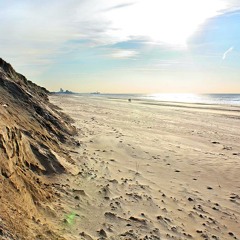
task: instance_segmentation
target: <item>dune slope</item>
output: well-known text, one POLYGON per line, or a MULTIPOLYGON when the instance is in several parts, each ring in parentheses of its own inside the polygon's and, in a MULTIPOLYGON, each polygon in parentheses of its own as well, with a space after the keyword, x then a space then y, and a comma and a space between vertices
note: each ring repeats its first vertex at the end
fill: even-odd
POLYGON ((0 58, 0 162, 0 239, 62 239, 54 234, 54 227, 47 223, 46 214, 49 214, 48 206, 54 197, 54 190, 48 182, 49 177, 53 177, 57 174, 64 173, 68 165, 73 161, 66 151, 63 150, 63 146, 70 143, 76 144, 71 136, 76 133, 76 129, 69 124, 70 120, 67 116, 59 112, 57 108, 48 102, 48 96, 49 92, 45 89, 36 85, 14 70, 11 65, 0 58))

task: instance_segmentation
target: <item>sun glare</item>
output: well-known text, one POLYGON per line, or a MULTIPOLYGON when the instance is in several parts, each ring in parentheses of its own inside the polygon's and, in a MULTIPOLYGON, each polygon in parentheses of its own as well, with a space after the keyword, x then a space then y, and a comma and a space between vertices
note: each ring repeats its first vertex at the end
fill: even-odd
POLYGON ((185 46, 189 37, 196 31, 200 24, 204 23, 208 18, 215 16, 223 9, 226 8, 226 4, 220 0, 203 0, 199 1, 189 0, 141 0, 136 3, 125 8, 116 9, 107 13, 107 17, 112 23, 112 29, 114 29, 111 34, 113 34, 117 37, 126 38, 130 36, 138 36, 146 37, 155 42, 177 45, 185 46))

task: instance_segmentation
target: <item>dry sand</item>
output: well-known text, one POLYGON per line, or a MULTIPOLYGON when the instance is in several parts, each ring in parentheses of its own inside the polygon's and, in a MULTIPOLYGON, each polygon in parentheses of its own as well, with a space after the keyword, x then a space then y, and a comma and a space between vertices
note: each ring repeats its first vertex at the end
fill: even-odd
POLYGON ((52 202, 58 200, 58 194, 55 190, 55 186, 58 180, 55 181, 55 177, 67 172, 66 169, 74 169, 73 161, 65 147, 75 147, 80 144, 72 137, 76 135, 76 130, 71 124, 71 119, 64 114, 58 111, 58 108, 49 103, 48 98, 49 91, 27 80, 27 78, 15 71, 12 66, 0 58, 0 240, 47 240, 51 239, 66 240, 57 233, 58 225, 54 226, 55 217, 52 202))
POLYGON ((57 222, 59 221, 59 230, 66 239, 153 239, 240 239, 240 107, 193 104, 167 103, 152 104, 148 102, 134 101, 130 103, 125 100, 90 98, 72 95, 51 96, 50 101, 60 107, 75 120, 75 125, 79 132, 80 147, 75 149, 69 149, 76 165, 68 169, 72 174, 63 175, 59 177, 59 184, 55 184, 58 189, 59 199, 54 206, 57 222))

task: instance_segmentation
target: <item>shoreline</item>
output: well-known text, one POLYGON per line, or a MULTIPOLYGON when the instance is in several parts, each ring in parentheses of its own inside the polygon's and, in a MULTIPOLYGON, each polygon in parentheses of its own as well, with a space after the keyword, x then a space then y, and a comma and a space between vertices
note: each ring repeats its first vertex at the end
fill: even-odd
POLYGON ((72 238, 81 232, 82 239, 96 239, 100 237, 111 239, 140 239, 146 236, 151 239, 240 239, 240 232, 238 228, 240 221, 240 213, 237 209, 240 202, 240 181, 238 177, 240 166, 239 157, 240 141, 239 137, 240 127, 238 115, 233 111, 235 118, 229 117, 229 111, 221 109, 209 109, 205 110, 189 108, 185 109, 176 107, 148 105, 139 103, 95 98, 75 98, 71 96, 51 96, 50 100, 76 121, 74 125, 78 130, 81 147, 72 151, 71 155, 80 169, 80 175, 73 174, 67 182, 71 189, 76 182, 82 193, 76 196, 74 191, 62 198, 72 203, 62 209, 75 212, 79 216, 69 234, 72 238))
MULTIPOLYGON (((212 111, 219 111, 219 113, 233 113, 233 115, 240 116, 240 105, 222 104, 199 103, 184 102, 164 101, 159 101, 151 100, 145 99, 147 100, 137 99, 132 99, 131 98, 132 102, 128 104, 139 104, 151 106, 165 107, 168 108, 168 107, 173 108, 177 108, 189 110, 193 110, 212 111)), ((124 103, 126 103, 128 99, 118 98, 100 97, 86 96, 71 94, 73 95, 64 94, 66 95, 60 94, 62 95, 56 94, 55 95, 56 96, 66 96, 64 97, 72 96, 78 98, 94 99, 96 100, 105 101, 109 100, 110 101, 114 101, 124 103)), ((55 94, 51 95, 51 96, 55 96, 53 95, 55 94)))
MULTIPOLYGON (((168 100, 159 99, 155 99, 147 97, 147 96, 151 96, 151 94, 121 94, 104 94, 94 95, 87 93, 81 93, 63 94, 53 93, 51 94, 60 95, 69 95, 79 97, 83 97, 100 99, 121 100, 126 100, 130 99, 136 102, 141 101, 139 102, 158 103, 165 104, 163 103, 174 104, 189 104, 200 105, 225 106, 230 107, 228 106, 236 107, 240 107, 240 99, 236 100, 233 100, 229 102, 227 101, 223 101, 220 97, 219 99, 214 101, 210 99, 206 103, 206 98, 204 101, 204 97, 202 100, 193 100, 193 98, 190 102, 189 98, 187 101, 179 100, 168 99, 168 100)), ((226 96, 230 95, 237 96, 240 98, 240 94, 191 94, 189 95, 201 96, 226 96)), ((187 95, 189 94, 175 94, 178 95, 187 95)), ((165 94, 168 95, 173 95, 171 94, 165 94)))

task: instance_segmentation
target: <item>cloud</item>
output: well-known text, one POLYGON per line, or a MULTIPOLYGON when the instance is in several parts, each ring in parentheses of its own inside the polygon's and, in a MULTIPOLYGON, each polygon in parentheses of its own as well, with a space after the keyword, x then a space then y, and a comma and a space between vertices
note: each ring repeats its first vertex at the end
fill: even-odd
POLYGON ((100 13, 96 13, 103 7, 98 4, 96 0, 83 0, 79 1, 75 0, 70 0, 66 1, 60 0, 51 0, 53 1, 39 0, 34 1, 24 0, 20 2, 13 1, 0 2, 0 21, 5 23, 0 25, 0 56, 13 64, 18 71, 24 71, 27 69, 26 65, 29 65, 29 72, 25 71, 32 77, 35 77, 37 72, 40 73, 56 63, 56 59, 63 57, 64 47, 69 52, 75 49, 77 44, 68 44, 69 41, 76 40, 88 40, 88 43, 81 43, 89 47, 106 44, 106 40, 109 42, 115 42, 107 37, 105 31, 110 28, 110 23, 103 18, 100 13), (36 72, 33 68, 39 69, 36 72), (37 59, 42 59, 40 63, 37 59))
POLYGON ((230 54, 234 49, 234 47, 231 47, 225 51, 222 57, 222 60, 225 60, 228 54, 230 54))
MULTIPOLYGON (((135 0, 133 3, 128 0, 117 0, 113 1, 103 0, 53 0, 49 1, 43 0, 37 0, 33 1, 27 0, 20 1, 7 1, 2 5, 0 5, 0 20, 5 23, 0 26, 1 37, 6 35, 8 39, 24 40, 28 40, 32 42, 54 42, 56 44, 73 39, 89 39, 96 44, 108 44, 114 42, 120 42, 124 39, 130 39, 132 36, 137 37, 150 37, 154 40, 169 40, 176 29, 174 27, 176 24, 182 30, 187 30, 182 23, 189 27, 190 22, 197 24, 206 18, 216 14, 218 10, 224 8, 225 4, 220 4, 221 1, 215 0, 210 4, 208 0, 200 0, 193 4, 191 0, 184 0, 180 3, 174 0, 169 0, 169 4, 163 1, 149 0, 135 0), (193 21, 188 21, 190 16, 193 21), (196 20, 194 15, 198 15, 196 20)), ((176 36, 187 34, 183 31, 180 35, 177 29, 176 36)), ((236 3, 232 6, 236 7, 236 3)))
MULTIPOLYGON (((199 1, 185 0, 180 1, 172 0, 167 1, 145 0, 116 0, 112 1, 106 0, 53 0, 49 1, 45 0, 26 0, 16 1, 0 1, 0 22, 5 24, 0 24, 0 55, 8 61, 12 63, 21 71, 21 66, 27 69, 26 65, 29 65, 29 71, 34 71, 34 66, 41 72, 57 62, 57 59, 64 58, 64 53, 72 52, 80 45, 86 48, 92 48, 100 46, 107 46, 119 43, 133 39, 149 39, 142 41, 146 44, 151 45, 167 42, 174 43, 184 43, 186 38, 191 34, 194 29, 207 18, 218 14, 221 9, 231 10, 226 7, 227 1, 223 2, 220 0, 197 0, 199 1), (81 40, 82 42, 74 43, 81 40)), ((121 50, 117 49, 108 55, 113 58, 123 59, 135 57, 139 53, 131 49, 125 50, 121 50)), ((235 9, 240 6, 237 0, 230 0, 230 7, 235 9)))
POLYGON ((121 3, 123 4, 119 4, 112 7, 108 8, 102 11, 107 11, 105 12, 109 11, 116 10, 114 9, 124 8, 132 5, 136 3, 121 3))
POLYGON ((117 59, 126 59, 134 57, 139 54, 137 51, 131 50, 127 50, 117 49, 119 50, 114 50, 113 52, 106 56, 117 59))
POLYGON ((227 7, 225 11, 226 12, 231 12, 240 10, 240 5, 239 0, 222 0, 227 3, 227 7))

